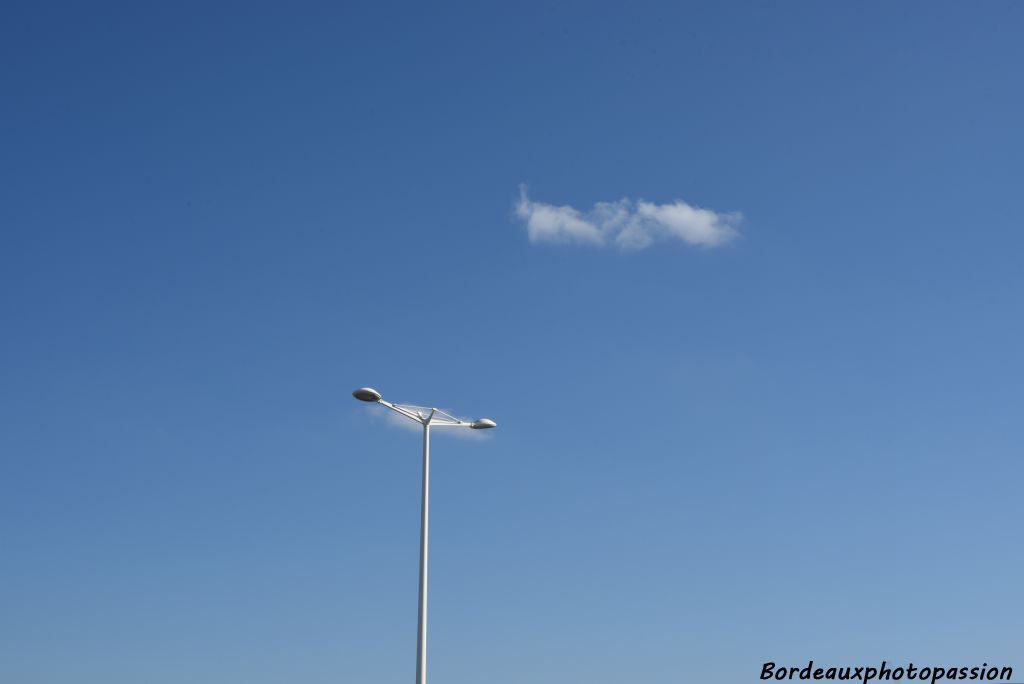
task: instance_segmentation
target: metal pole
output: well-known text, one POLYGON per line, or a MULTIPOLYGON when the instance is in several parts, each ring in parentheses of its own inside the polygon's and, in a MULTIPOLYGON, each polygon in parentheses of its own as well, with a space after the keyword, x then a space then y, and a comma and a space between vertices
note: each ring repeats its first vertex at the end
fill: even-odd
POLYGON ((418 625, 417 650, 416 684, 426 684, 427 596, 428 542, 429 488, 429 424, 424 424, 423 439, 423 462, 420 552, 418 625))

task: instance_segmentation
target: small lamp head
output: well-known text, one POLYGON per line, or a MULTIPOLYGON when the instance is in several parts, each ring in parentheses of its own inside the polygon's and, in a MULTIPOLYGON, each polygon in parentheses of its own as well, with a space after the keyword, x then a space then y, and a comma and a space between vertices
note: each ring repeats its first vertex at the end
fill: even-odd
POLYGON ((364 387, 356 390, 352 393, 356 399, 367 402, 379 402, 382 398, 380 393, 373 389, 368 387, 364 387))

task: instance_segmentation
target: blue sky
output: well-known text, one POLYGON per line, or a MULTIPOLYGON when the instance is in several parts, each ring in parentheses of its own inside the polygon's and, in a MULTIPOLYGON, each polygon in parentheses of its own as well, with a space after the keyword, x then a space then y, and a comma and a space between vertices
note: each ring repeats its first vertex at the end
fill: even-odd
POLYGON ((1020 3, 746 3, 342 4, 6 5, 0 23, 0 81, 3 85, 0 232, 0 680, 23 683, 405 682, 414 674, 419 441, 350 398, 352 388, 372 384, 394 400, 432 404, 500 423, 486 439, 436 438, 433 463, 430 678, 449 683, 755 682, 763 662, 1010 664, 1024 669, 1020 533, 1022 324, 1020 181, 1024 150, 1020 3), (624 211, 622 223, 605 223, 599 204, 624 211), (550 219, 530 235, 528 222, 539 207, 550 219), (617 240, 627 225, 650 239, 617 240))

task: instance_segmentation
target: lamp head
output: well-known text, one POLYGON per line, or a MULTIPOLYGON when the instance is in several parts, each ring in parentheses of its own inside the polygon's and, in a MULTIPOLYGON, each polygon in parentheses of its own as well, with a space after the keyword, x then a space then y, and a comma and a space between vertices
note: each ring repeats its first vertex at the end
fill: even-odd
POLYGON ((352 393, 355 398, 367 402, 379 402, 382 398, 380 393, 373 389, 368 387, 364 387, 356 390, 352 393))
POLYGON ((471 429, 487 429, 496 427, 496 423, 492 420, 486 418, 482 418, 477 420, 470 424, 471 429))

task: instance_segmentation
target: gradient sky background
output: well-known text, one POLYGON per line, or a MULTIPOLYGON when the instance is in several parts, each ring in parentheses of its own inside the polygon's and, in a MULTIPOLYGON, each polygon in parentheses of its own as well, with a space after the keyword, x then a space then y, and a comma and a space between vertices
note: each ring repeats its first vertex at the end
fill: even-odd
POLYGON ((414 676, 420 439, 349 397, 355 386, 372 385, 389 397, 499 421, 485 439, 434 439, 429 677, 445 684, 756 682, 762 662, 1009 664, 1024 672, 1021 502, 1024 383, 1022 231, 1024 7, 1021 3, 469 3, 463 5, 183 3, 161 5, 5 3, 0 28, 0 182, 0 680, 20 684, 406 683, 414 676), (531 243, 515 209, 521 182, 535 201, 581 209, 626 197, 744 214, 737 238, 713 248, 668 241, 643 250, 531 243))

